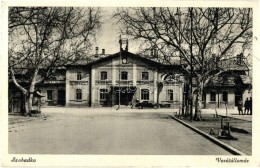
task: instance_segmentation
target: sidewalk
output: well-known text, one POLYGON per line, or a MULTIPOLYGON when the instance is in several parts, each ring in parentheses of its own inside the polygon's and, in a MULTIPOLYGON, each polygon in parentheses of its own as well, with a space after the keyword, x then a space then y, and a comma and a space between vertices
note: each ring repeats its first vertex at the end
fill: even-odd
POLYGON ((202 109, 202 113, 205 114, 210 114, 215 115, 217 110, 217 114, 221 116, 225 116, 234 118, 243 120, 248 121, 252 121, 252 115, 239 115, 237 109, 235 108, 231 108, 227 109, 227 112, 225 108, 220 108, 222 109, 218 108, 220 109, 202 109))

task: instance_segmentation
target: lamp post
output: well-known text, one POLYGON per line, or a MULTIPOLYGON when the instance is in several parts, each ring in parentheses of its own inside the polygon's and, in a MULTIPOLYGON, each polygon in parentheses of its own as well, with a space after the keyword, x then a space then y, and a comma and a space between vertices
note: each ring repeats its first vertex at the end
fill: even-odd
MULTIPOLYGON (((181 35, 181 14, 182 14, 179 7, 178 7, 176 12, 175 15, 178 16, 178 23, 179 29, 178 27, 179 31, 178 29, 179 33, 179 39, 178 44, 180 49, 181 47, 182 38, 181 35)), ((184 102, 183 100, 185 99, 182 99, 179 109, 179 116, 180 114, 181 109, 182 111, 182 115, 184 112, 184 102)), ((179 50, 180 64, 182 64, 181 50, 180 52, 179 50)), ((182 80, 181 82, 179 78, 180 85, 178 86, 182 87, 182 80)), ((185 96, 181 97, 184 98, 184 97, 185 96)), ((181 96, 181 93, 180 94, 181 96)))
POLYGON ((119 41, 120 46, 119 57, 119 85, 118 100, 118 106, 117 110, 121 109, 120 108, 120 104, 121 90, 121 57, 122 45, 122 41, 121 36, 120 34, 119 41))
POLYGON ((121 67, 122 69, 121 63, 122 61, 122 64, 127 64, 127 60, 125 56, 123 60, 122 59, 122 53, 123 47, 122 49, 122 44, 126 44, 125 52, 126 51, 128 51, 128 39, 122 39, 120 34, 119 41, 120 46, 119 59, 119 90, 118 97, 119 103, 118 101, 118 106, 117 110, 120 109, 121 95, 121 89, 122 91, 121 86, 121 67))
POLYGON ((193 29, 193 9, 192 7, 190 8, 189 9, 191 22, 190 20, 190 42, 191 40, 190 47, 190 64, 191 68, 190 73, 191 77, 190 75, 190 122, 192 122, 193 118, 193 90, 192 92, 193 88, 192 84, 193 80, 193 67, 192 63, 193 59, 192 61, 193 57, 192 59, 193 55, 193 39, 192 37, 193 33, 192 35, 193 29))

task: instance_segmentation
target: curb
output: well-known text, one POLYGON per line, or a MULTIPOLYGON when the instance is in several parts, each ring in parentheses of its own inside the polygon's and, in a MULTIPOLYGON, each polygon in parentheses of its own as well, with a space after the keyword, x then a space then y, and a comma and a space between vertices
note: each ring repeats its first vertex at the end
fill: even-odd
POLYGON ((179 122, 185 126, 196 132, 209 140, 219 146, 231 153, 235 155, 242 155, 242 156, 246 155, 246 154, 225 143, 217 139, 216 138, 209 135, 202 131, 187 123, 173 116, 171 116, 171 118, 179 122))

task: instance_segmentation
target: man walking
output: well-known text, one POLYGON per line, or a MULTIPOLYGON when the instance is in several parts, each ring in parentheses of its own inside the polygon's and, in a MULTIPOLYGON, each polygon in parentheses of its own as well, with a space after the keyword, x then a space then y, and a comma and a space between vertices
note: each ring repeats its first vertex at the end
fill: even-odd
POLYGON ((238 102, 238 109, 239 115, 242 114, 243 114, 243 109, 242 111, 243 103, 241 98, 238 102))
POLYGON ((249 114, 249 101, 247 97, 246 100, 244 104, 244 109, 245 107, 244 111, 244 114, 249 114))

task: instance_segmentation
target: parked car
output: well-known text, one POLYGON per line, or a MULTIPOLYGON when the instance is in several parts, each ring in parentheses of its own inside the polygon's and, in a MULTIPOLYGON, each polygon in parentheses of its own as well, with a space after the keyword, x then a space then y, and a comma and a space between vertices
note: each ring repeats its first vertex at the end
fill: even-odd
POLYGON ((160 107, 159 104, 150 102, 148 101, 145 101, 138 103, 134 106, 137 107, 140 109, 142 109, 144 107, 152 108, 156 108, 156 109, 160 107))

